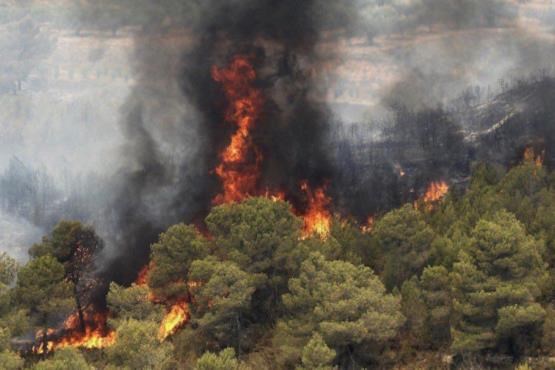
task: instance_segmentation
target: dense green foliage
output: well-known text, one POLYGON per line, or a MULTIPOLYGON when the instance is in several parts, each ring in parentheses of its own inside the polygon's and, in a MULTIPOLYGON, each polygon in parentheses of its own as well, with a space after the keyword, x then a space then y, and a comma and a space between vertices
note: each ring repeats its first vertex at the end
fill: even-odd
POLYGON ((531 345, 545 318, 545 312, 536 299, 541 295, 540 287, 545 269, 540 253, 542 245, 532 237, 526 235, 524 229, 514 216, 505 211, 500 211, 490 220, 481 219, 471 233, 471 241, 467 249, 461 252, 453 268, 453 284, 456 294, 454 302, 455 314, 459 317, 453 331, 454 337, 453 348, 458 351, 474 351, 497 348, 505 341, 511 351, 521 354, 525 347, 531 345))
POLYGON ((186 279, 190 267, 193 261, 204 257, 207 253, 206 244, 203 237, 197 232, 193 226, 179 224, 171 227, 164 233, 160 235, 160 241, 152 245, 152 267, 148 277, 148 284, 153 290, 154 294, 162 299, 167 299, 183 297, 189 295, 186 279))
POLYGON ((373 230, 363 229, 354 221, 334 218, 328 239, 301 236, 302 221, 293 214, 288 203, 255 197, 242 202, 215 207, 205 219, 209 237, 202 234, 192 225, 172 225, 152 246, 147 284, 126 287, 111 283, 106 299, 110 315, 108 325, 117 333, 115 343, 102 349, 91 350, 67 348, 40 357, 21 350, 20 341, 31 332, 59 326, 68 313, 77 309, 87 289, 74 289, 89 277, 103 245, 92 229, 77 222, 63 221, 42 242, 30 249, 31 259, 21 267, 6 254, 0 255, 0 361, 5 369, 191 369, 212 370, 235 369, 321 369, 403 368, 492 367, 549 369, 549 356, 555 356, 555 175, 533 161, 527 161, 505 173, 497 167, 478 165, 466 190, 451 191, 444 199, 424 207, 407 205, 377 217, 373 230), (159 329, 164 316, 175 302, 187 302, 186 321, 165 340, 160 340, 159 329), (85 260, 78 256, 82 249, 87 251, 85 260))

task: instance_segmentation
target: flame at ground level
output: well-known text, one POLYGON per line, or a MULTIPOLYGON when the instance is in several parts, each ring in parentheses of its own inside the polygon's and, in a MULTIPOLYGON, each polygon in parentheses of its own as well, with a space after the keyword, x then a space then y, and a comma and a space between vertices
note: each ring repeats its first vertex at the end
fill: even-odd
POLYGON ((326 195, 324 186, 317 188, 313 191, 310 189, 307 182, 303 182, 301 185, 301 189, 307 194, 308 206, 304 216, 303 214, 304 224, 303 237, 307 237, 315 234, 324 239, 329 236, 331 227, 331 214, 328 209, 331 199, 326 195))
POLYGON ((116 339, 116 335, 115 331, 109 331, 105 333, 100 329, 92 329, 87 327, 84 333, 79 333, 75 335, 64 337, 60 341, 53 344, 53 349, 68 347, 75 347, 91 349, 98 349, 107 347, 115 343, 116 339))
POLYGON ((65 321, 62 329, 58 331, 51 329, 46 330, 47 339, 46 346, 43 341, 44 332, 41 330, 37 332, 36 337, 38 344, 33 348, 33 352, 40 354, 66 347, 74 347, 92 349, 98 349, 107 347, 116 342, 116 332, 107 328, 106 324, 107 314, 85 312, 84 330, 81 326, 78 313, 74 311, 65 321))
MULTIPOLYGON (((160 341, 164 341, 168 337, 173 334, 187 322, 189 317, 189 308, 186 300, 182 299, 171 306, 161 323, 159 329, 158 337, 160 341)), ((157 298, 148 286, 148 275, 152 269, 156 268, 152 261, 141 269, 134 283, 140 286, 145 286, 149 289, 148 300, 153 303, 162 304, 163 302, 157 298)), ((188 288, 198 287, 200 282, 191 281, 186 284, 190 287, 188 288)))
POLYGON ((188 304, 184 301, 179 301, 172 305, 165 317, 163 319, 159 330, 158 337, 160 341, 164 340, 169 336, 173 334, 187 322, 190 316, 188 304))

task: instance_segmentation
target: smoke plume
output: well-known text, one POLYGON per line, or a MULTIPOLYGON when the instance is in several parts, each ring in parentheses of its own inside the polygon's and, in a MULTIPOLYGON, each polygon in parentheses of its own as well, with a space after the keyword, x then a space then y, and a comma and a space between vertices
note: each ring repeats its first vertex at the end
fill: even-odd
POLYGON ((310 73, 313 66, 320 61, 315 49, 323 27, 329 27, 330 23, 349 24, 349 2, 344 4, 341 11, 317 1, 266 1, 203 2, 198 16, 200 20, 190 32, 198 36, 176 49, 175 41, 159 36, 141 36, 136 39, 136 72, 138 83, 125 108, 125 119, 122 124, 127 141, 124 154, 130 160, 119 175, 122 181, 112 209, 118 237, 114 242, 118 249, 116 263, 121 264, 117 275, 130 277, 147 259, 148 247, 170 223, 200 221, 210 208, 212 199, 219 190, 220 184, 213 171, 233 128, 225 122, 224 113, 226 101, 220 86, 210 77, 211 66, 225 67, 234 55, 245 55, 252 61, 257 71, 256 85, 263 90, 265 101, 263 113, 253 133, 254 144, 261 150, 264 159, 260 186, 284 191, 294 199, 300 198, 299 183, 307 179, 311 184, 320 185, 333 177, 333 165, 326 146, 327 135, 333 116, 325 104, 313 101, 309 97, 315 83, 310 73), (135 260, 128 261, 131 254, 135 260))
MULTIPOLYGON (((550 142, 552 136, 541 119, 551 117, 537 113, 531 127, 506 131, 510 138, 496 155, 484 149, 494 134, 486 130, 518 107, 518 117, 528 117, 527 111, 536 106, 539 91, 554 89, 548 79, 542 89, 529 88, 533 96, 514 100, 501 97, 514 96, 519 87, 512 82, 523 78, 533 85, 530 75, 552 70, 550 58, 541 50, 553 50, 553 39, 542 39, 546 29, 526 27, 525 8, 509 1, 487 0, 350 1, 340 2, 278 0, 236 1, 188 1, 162 6, 167 18, 174 15, 172 28, 157 19, 134 36, 135 53, 132 59, 135 85, 122 110, 121 130, 126 141, 121 156, 125 163, 116 175, 105 221, 114 232, 109 242, 107 271, 115 271, 109 278, 128 283, 148 257, 149 245, 171 224, 179 222, 202 222, 221 186, 214 170, 234 128, 224 118, 226 100, 221 87, 211 76, 211 66, 226 67, 235 55, 247 56, 257 70, 256 87, 264 93, 264 108, 251 136, 263 157, 260 187, 284 191, 297 208, 302 209, 304 199, 298 184, 306 179, 312 187, 327 184, 335 211, 361 219, 413 199, 430 181, 441 179, 464 184, 474 160, 493 160, 506 164, 514 160, 516 152, 539 137, 550 142), (356 77, 359 61, 371 76, 356 77)), ((519 126, 510 122, 506 128, 519 126)))

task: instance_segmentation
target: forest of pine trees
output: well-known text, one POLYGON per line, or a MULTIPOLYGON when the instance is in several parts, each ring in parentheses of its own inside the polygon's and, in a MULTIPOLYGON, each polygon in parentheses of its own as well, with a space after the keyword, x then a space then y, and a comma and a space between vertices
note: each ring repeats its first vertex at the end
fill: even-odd
POLYGON ((329 237, 302 237, 302 221, 294 215, 288 203, 264 198, 251 198, 243 202, 214 207, 204 221, 207 230, 200 232, 195 226, 182 224, 170 226, 151 247, 150 264, 143 277, 129 287, 111 283, 106 297, 107 319, 102 335, 111 337, 101 348, 80 348, 77 344, 48 348, 49 328, 58 328, 67 316, 76 311, 82 324, 96 285, 97 255, 105 245, 92 228, 73 221, 61 221, 42 242, 31 247, 29 261, 21 266, 5 253, 0 256, 0 368, 5 369, 186 369, 212 370, 243 369, 490 369, 551 369, 555 367, 555 174, 533 160, 528 160, 507 171, 493 165, 476 165, 466 191, 453 191, 433 205, 409 204, 376 217, 371 231, 344 217, 335 216, 329 237), (163 337, 161 331, 169 313, 183 316, 163 337), (34 351, 21 344, 32 341, 34 351), (47 350, 37 351, 42 342, 47 350))

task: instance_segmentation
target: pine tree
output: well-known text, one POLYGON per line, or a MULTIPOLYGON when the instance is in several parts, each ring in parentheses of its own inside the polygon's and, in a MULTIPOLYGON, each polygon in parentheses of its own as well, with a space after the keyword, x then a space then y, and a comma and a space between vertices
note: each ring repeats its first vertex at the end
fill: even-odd
POLYGON ((238 370, 240 366, 239 365, 239 361, 236 359, 235 352, 232 348, 227 348, 218 353, 207 352, 202 355, 197 361, 194 368, 196 370, 238 370))
POLYGON ((535 345, 537 335, 546 313, 536 300, 541 294, 540 285, 545 276, 545 267, 541 257, 542 243, 527 235, 523 227, 512 214, 501 210, 491 220, 481 219, 472 232, 472 241, 468 248, 460 254, 459 260, 454 266, 452 277, 456 291, 454 307, 456 317, 453 333, 453 349, 457 352, 473 352, 496 349, 519 356, 535 345))
POLYGON ((304 348, 302 354, 302 367, 298 368, 298 370, 331 370, 334 368, 331 366, 336 356, 336 352, 328 347, 319 333, 315 333, 308 342, 304 348))
POLYGON ((148 284, 157 298, 164 300, 187 297, 189 296, 189 291, 187 283, 187 279, 192 262, 197 259, 201 259, 207 255, 208 251, 208 247, 206 241, 202 235, 196 230, 194 226, 179 224, 170 227, 167 231, 161 234, 158 242, 152 245, 151 266, 148 276, 148 284))
POLYGON ((31 316, 37 323, 39 328, 43 331, 42 339, 44 348, 46 348, 48 325, 53 324, 56 319, 60 319, 60 316, 68 313, 74 306, 74 302, 72 293, 73 289, 72 284, 65 279, 65 273, 63 265, 58 262, 54 257, 47 255, 32 260, 19 271, 17 283, 14 294, 15 300, 22 306, 30 310, 31 316))
POLYGON ((418 212, 411 205, 407 205, 399 209, 390 212, 377 222, 373 234, 376 241, 382 249, 385 256, 384 269, 382 274, 384 283, 388 289, 392 289, 396 287, 400 288, 403 282, 414 275, 419 275, 428 262, 432 251, 432 244, 436 236, 432 229, 426 223, 418 212))
POLYGON ((221 262, 211 258, 193 262, 189 276, 190 281, 195 282, 195 286, 192 290, 193 299, 191 306, 191 321, 190 326, 197 336, 203 338, 205 346, 209 349, 221 349, 227 347, 233 347, 238 355, 242 353, 242 341, 246 334, 246 330, 252 321, 251 307, 253 294, 260 285, 266 280, 262 274, 253 274, 243 271, 234 262, 221 262), (218 344, 210 348, 212 343, 218 344))
POLYGON ((450 325, 452 313, 452 304, 451 283, 448 270, 442 266, 428 267, 424 270, 420 279, 420 286, 422 294, 422 299, 427 309, 426 325, 427 331, 426 338, 431 347, 436 349, 449 344, 451 339, 450 329, 450 325))
POLYGON ((290 293, 283 296, 284 302, 290 313, 291 317, 280 322, 279 327, 283 333, 282 338, 291 338, 281 342, 281 348, 287 355, 286 361, 300 361, 301 350, 315 333, 319 333, 328 347, 336 351, 338 363, 342 366, 352 366, 358 357, 372 356, 372 346, 378 346, 396 336, 404 320, 400 310, 399 298, 386 293, 383 285, 370 268, 363 266, 355 266, 345 261, 326 261, 322 255, 314 252, 302 265, 299 277, 290 279, 289 284, 290 293))

